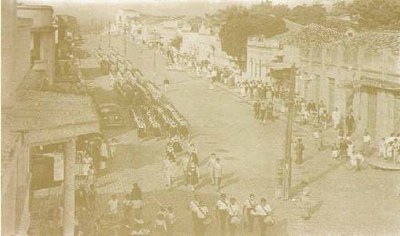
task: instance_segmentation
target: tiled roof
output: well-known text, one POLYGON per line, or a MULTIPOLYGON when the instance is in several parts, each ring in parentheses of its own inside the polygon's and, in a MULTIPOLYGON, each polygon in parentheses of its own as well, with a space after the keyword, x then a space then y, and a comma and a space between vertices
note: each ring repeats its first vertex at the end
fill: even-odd
POLYGON ((390 31, 386 32, 367 32, 356 34, 351 37, 345 37, 337 41, 332 43, 332 45, 339 45, 347 48, 351 48, 362 47, 364 50, 372 52, 381 52, 382 50, 386 50, 396 55, 400 55, 400 31, 390 31))
POLYGON ((274 40, 279 40, 283 44, 295 45, 300 47, 305 46, 320 46, 331 42, 336 41, 344 37, 344 34, 339 32, 334 29, 329 28, 316 24, 311 24, 306 26, 300 30, 296 32, 290 31, 286 33, 273 37, 274 40))

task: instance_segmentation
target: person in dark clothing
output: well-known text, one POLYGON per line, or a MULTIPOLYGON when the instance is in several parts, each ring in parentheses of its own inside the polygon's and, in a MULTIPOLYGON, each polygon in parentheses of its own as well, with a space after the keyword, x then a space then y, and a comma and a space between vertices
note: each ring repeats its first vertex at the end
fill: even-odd
POLYGON ((257 120, 258 119, 260 114, 259 115, 260 111, 260 103, 257 101, 253 104, 254 116, 257 120))
POLYGON ((134 182, 130 195, 130 199, 132 203, 133 214, 135 218, 136 217, 141 218, 143 205, 142 191, 136 182, 135 184, 134 182))
POLYGON ((264 123, 265 123, 265 119, 266 109, 265 103, 262 101, 260 104, 260 120, 264 123))
POLYGON ((345 122, 346 122, 347 132, 347 136, 352 136, 350 135, 354 132, 355 126, 355 120, 352 114, 350 113, 351 114, 347 115, 345 122))
POLYGON ((131 200, 143 200, 142 197, 142 192, 140 188, 136 182, 135 184, 134 182, 133 187, 131 191, 131 195, 130 193, 131 200))
POLYGON ((86 201, 87 195, 86 190, 85 190, 83 185, 81 185, 77 191, 76 189, 75 195, 75 199, 76 205, 78 208, 83 207, 87 207, 87 199, 86 201))
POLYGON ((96 201, 96 197, 97 193, 94 185, 92 184, 91 184, 87 193, 87 203, 89 210, 92 210, 90 211, 94 212, 96 208, 95 209, 96 201))

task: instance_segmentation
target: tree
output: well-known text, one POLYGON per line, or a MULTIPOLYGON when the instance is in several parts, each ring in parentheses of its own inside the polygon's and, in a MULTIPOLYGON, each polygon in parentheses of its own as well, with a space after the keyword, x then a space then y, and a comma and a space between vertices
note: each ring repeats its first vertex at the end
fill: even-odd
POLYGON ((350 12, 353 17, 357 19, 358 23, 365 29, 400 29, 400 0, 356 0, 348 6, 350 12))
POLYGON ((326 15, 327 13, 325 9, 322 5, 316 5, 308 6, 302 5, 304 6, 297 6, 291 10, 287 17, 288 19, 300 24, 307 25, 312 23, 321 24, 326 21, 326 15))
POLYGON ((181 36, 177 36, 170 42, 170 46, 172 46, 179 50, 183 40, 181 36))
POLYGON ((258 8, 247 9, 242 7, 231 7, 219 12, 219 17, 223 22, 219 35, 221 39, 222 49, 229 55, 240 58, 246 55, 247 42, 248 36, 259 35, 264 35, 264 37, 271 37, 277 34, 284 33, 286 29, 284 21, 280 18, 272 16, 266 11, 260 10, 265 7, 269 7, 269 3, 264 3, 258 8))

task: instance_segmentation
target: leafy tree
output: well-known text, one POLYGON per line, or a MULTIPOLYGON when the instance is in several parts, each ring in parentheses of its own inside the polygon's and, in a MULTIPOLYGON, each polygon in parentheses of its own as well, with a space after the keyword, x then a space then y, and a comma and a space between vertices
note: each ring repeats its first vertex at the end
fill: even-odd
POLYGON ((176 36, 170 43, 170 45, 174 47, 179 50, 182 43, 182 39, 183 40, 181 36, 176 36))
POLYGON ((303 5, 301 6, 297 6, 292 9, 288 15, 288 19, 300 24, 307 25, 312 23, 321 24, 325 22, 327 13, 325 8, 321 5, 315 5, 309 6, 303 5))
POLYGON ((365 29, 400 29, 400 0, 356 0, 348 6, 350 12, 353 17, 357 19, 358 23, 365 29))
POLYGON ((222 49, 229 55, 236 57, 241 58, 246 54, 247 40, 249 36, 258 35, 263 35, 268 38, 286 31, 285 23, 282 19, 272 16, 266 11, 260 10, 264 7, 269 7, 268 3, 264 3, 260 8, 253 8, 249 10, 242 7, 231 7, 219 12, 219 17, 224 23, 221 27, 219 35, 221 39, 222 49))

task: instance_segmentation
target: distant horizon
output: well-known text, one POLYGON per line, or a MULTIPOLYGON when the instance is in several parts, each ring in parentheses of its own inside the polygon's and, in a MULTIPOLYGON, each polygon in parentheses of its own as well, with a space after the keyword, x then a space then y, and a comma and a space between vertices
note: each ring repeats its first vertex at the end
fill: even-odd
MULTIPOLYGON (((227 7, 231 5, 243 5, 247 7, 252 5, 261 3, 261 0, 235 0, 231 1, 225 0, 180 0, 22 0, 17 3, 28 4, 49 5, 53 7, 54 11, 54 14, 64 14, 73 16, 77 18, 80 24, 88 24, 94 20, 95 21, 102 22, 112 20, 119 9, 135 9, 144 14, 159 16, 195 16, 204 17, 206 13, 211 14, 219 10, 227 7)), ((272 4, 287 4, 290 8, 298 5, 318 3, 324 4, 337 2, 341 0, 272 0, 272 4)))

